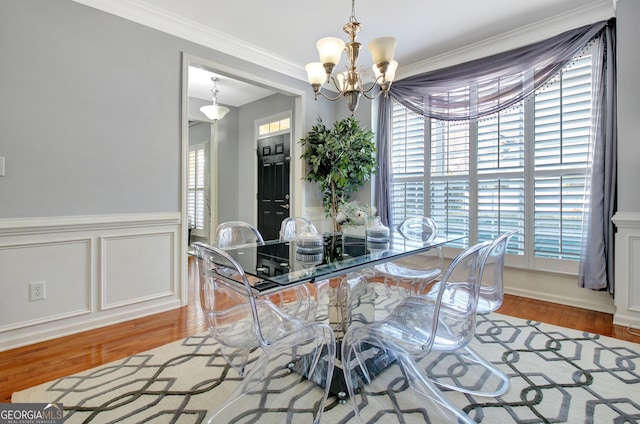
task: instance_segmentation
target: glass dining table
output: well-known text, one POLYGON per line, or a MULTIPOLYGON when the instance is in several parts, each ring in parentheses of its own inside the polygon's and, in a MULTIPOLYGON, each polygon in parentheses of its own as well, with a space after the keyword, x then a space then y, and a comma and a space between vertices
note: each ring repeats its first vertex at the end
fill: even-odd
MULTIPOLYGON (((312 264, 298 259, 296 240, 286 241, 273 240, 257 244, 247 244, 224 249, 242 266, 247 275, 251 277, 253 287, 257 294, 264 295, 277 292, 296 285, 315 282, 341 276, 386 262, 406 257, 465 238, 459 235, 451 236, 441 235, 431 240, 420 242, 405 239, 400 233, 392 232, 384 249, 369 249, 365 236, 347 235, 342 238, 342 253, 340 258, 329 260, 325 256, 321 262, 312 264)), ((337 396, 340 402, 344 402, 347 396, 343 373, 339 361, 334 370, 330 391, 333 395, 337 396)), ((394 358, 382 359, 378 357, 376 361, 383 370, 394 358)), ((341 338, 335 334, 339 344, 341 338)), ((296 371, 297 367, 293 365, 292 370, 296 371)), ((334 308, 339 310, 338 306, 334 304, 334 308)), ((325 384, 321 381, 317 381, 321 385, 325 384)))
POLYGON ((242 267, 247 275, 255 277, 253 287, 258 294, 270 294, 303 283, 309 283, 341 276, 356 271, 389 261, 395 260, 428 250, 464 238, 458 235, 452 236, 443 235, 427 241, 421 242, 407 240, 398 233, 392 232, 389 238, 389 243, 387 249, 368 249, 365 236, 349 235, 344 236, 342 253, 341 258, 332 260, 324 258, 321 263, 310 264, 298 259, 296 254, 297 248, 295 240, 286 241, 274 240, 262 243, 241 245, 225 249, 242 267))

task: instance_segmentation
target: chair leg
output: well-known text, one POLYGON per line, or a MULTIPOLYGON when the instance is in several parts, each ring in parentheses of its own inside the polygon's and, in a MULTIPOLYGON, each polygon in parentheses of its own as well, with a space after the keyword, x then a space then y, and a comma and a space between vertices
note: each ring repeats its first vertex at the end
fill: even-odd
POLYGON ((390 420, 394 414, 399 422, 405 422, 407 413, 414 414, 426 422, 441 423, 475 423, 472 419, 448 399, 429 379, 425 378, 412 359, 406 355, 395 352, 396 360, 376 376, 371 375, 367 370, 367 366, 358 347, 351 345, 342 350, 345 356, 343 365, 348 393, 353 410, 358 423, 369 422, 379 411, 386 411, 385 421, 390 420))
POLYGON ((206 423, 257 422, 319 423, 328 397, 335 360, 335 341, 330 327, 324 324, 314 323, 281 339, 277 343, 264 348, 260 356, 233 392, 222 405, 215 407, 206 423), (324 380, 324 386, 317 385, 316 380, 324 380))
MULTIPOLYGON (((401 364, 402 369, 406 379, 409 384, 414 390, 422 395, 426 398, 433 400, 436 404, 436 408, 429 408, 429 416, 435 413, 438 413, 451 420, 450 422, 474 424, 476 422, 454 404, 448 400, 436 386, 428 379, 423 378, 421 372, 417 367, 414 361, 406 355, 398 355, 398 360, 401 364)), ((447 422, 442 420, 433 420, 433 422, 447 422)))
POLYGON ((237 348, 221 345, 221 353, 224 358, 230 366, 236 370, 240 376, 244 376, 246 371, 246 367, 248 359, 250 353, 250 349, 241 348, 237 348))
POLYGON ((480 396, 494 397, 503 395, 509 388, 509 378, 492 364, 483 358, 471 347, 467 346, 456 351, 449 353, 432 352, 426 357, 419 361, 419 365, 432 382, 443 388, 473 395, 480 396))

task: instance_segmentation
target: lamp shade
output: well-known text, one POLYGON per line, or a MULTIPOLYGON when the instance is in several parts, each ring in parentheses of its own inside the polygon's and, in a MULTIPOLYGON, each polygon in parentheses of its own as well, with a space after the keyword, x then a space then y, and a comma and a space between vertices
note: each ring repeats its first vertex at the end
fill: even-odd
POLYGON ((227 107, 216 105, 207 105, 200 108, 200 111, 206 115, 208 119, 215 121, 223 119, 226 114, 230 111, 227 107))
MULTIPOLYGON (((393 82, 395 78, 395 74, 398 66, 398 61, 392 60, 388 65, 385 74, 384 82, 393 82)), ((378 79, 382 74, 377 65, 375 63, 372 67, 376 79, 378 79)), ((379 81, 377 82, 381 83, 384 81, 379 81)))
POLYGON ((377 64, 385 62, 390 62, 393 58, 394 52, 397 42, 397 40, 393 37, 381 37, 373 40, 368 44, 368 47, 372 57, 373 63, 377 64))
POLYGON ((344 51, 345 45, 344 41, 336 37, 327 37, 319 40, 316 44, 319 54, 320 61, 323 65, 329 63, 335 65, 339 63, 341 58, 342 52, 344 51))
POLYGON ((313 85, 315 84, 320 85, 324 83, 327 77, 325 70, 322 63, 318 62, 312 62, 305 66, 309 83, 313 85))

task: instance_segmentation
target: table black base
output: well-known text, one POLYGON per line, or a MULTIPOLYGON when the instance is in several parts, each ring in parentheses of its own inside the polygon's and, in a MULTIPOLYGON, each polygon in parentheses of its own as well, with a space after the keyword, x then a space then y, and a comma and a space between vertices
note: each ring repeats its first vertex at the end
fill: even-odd
MULTIPOLYGON (((396 361, 396 355, 392 352, 387 351, 383 352, 379 352, 364 361, 370 377, 374 378, 396 361)), ((344 403, 348 397, 348 393, 342 363, 334 365, 331 383, 329 391, 330 395, 336 396, 341 403, 344 403)), ((309 362, 313 357, 310 355, 302 355, 293 363, 289 364, 289 369, 308 378, 310 377, 304 374, 309 367, 309 362)), ((313 381, 322 387, 326 387, 326 364, 318 364, 316 369, 315 376, 309 380, 313 381)), ((354 382, 354 389, 357 390, 359 382, 365 381, 362 371, 358 366, 354 371, 355 375, 353 378, 354 382)), ((365 352, 370 349, 380 350, 375 346, 370 346, 362 350, 365 352)), ((338 358, 341 351, 338 345, 337 354, 338 358)))

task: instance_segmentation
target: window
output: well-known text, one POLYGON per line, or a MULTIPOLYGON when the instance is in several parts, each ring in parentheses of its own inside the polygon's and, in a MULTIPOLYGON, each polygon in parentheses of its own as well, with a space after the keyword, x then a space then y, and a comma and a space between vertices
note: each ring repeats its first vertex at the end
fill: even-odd
POLYGON ((205 218, 206 214, 206 145, 204 143, 196 145, 190 146, 188 161, 188 177, 187 210, 189 228, 192 228, 196 234, 202 235, 206 235, 207 226, 205 218))
POLYGON ((258 130, 258 135, 261 137, 269 135, 273 133, 276 133, 290 129, 290 125, 291 117, 280 119, 274 121, 259 125, 258 130))
MULTIPOLYGON (((531 98, 496 115, 476 121, 454 122, 427 120, 394 102, 392 123, 391 204, 392 209, 391 224, 395 226, 407 216, 430 215, 445 233, 468 236, 456 246, 462 248, 477 242, 493 239, 503 232, 514 229, 520 230, 509 245, 510 264, 527 268, 575 272, 580 253, 590 155, 592 56, 584 53, 566 67, 531 98)), ((466 87, 454 95, 471 96, 483 87, 466 87)))

